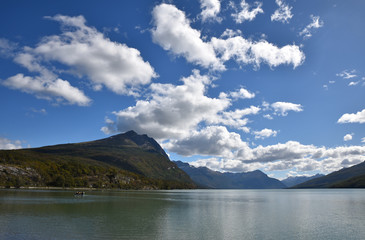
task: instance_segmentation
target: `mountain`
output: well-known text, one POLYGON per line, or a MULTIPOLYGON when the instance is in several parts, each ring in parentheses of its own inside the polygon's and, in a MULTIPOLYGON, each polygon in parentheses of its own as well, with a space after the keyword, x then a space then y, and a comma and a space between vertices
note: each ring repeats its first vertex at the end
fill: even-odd
POLYGON ((170 161, 166 153, 156 141, 146 135, 138 135, 135 131, 130 131, 125 133, 94 141, 70 144, 65 144, 28 149, 12 150, 0 150, 0 186, 5 186, 16 187, 23 186, 48 186, 71 187, 90 187, 117 188, 129 188, 138 189, 145 188, 149 189, 188 188, 196 187, 188 175, 177 167, 176 164, 170 161))
POLYGON ((230 172, 223 173, 211 170, 205 167, 195 167, 190 165, 190 164, 179 161, 175 161, 178 167, 187 173, 190 177, 198 186, 203 188, 224 189, 266 189, 285 188, 286 186, 277 179, 271 178, 262 172, 258 170, 252 172, 240 173, 228 173, 230 172))
POLYGON ((292 188, 332 188, 336 187, 347 188, 365 188, 365 162, 361 163, 348 168, 345 168, 322 177, 311 180, 295 186, 292 188))
POLYGON ((289 177, 281 181, 282 183, 288 187, 291 187, 307 181, 324 176, 323 174, 315 174, 317 175, 309 176, 295 176, 289 177))

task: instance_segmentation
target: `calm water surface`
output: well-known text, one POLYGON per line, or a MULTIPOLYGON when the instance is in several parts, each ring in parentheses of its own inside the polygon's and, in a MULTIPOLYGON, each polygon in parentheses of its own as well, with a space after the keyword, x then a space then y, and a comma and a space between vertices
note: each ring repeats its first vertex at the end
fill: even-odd
POLYGON ((365 190, 354 190, 348 189, 340 190, 325 190, 198 190, 164 191, 88 191, 84 197, 74 197, 72 191, 0 190, 0 239, 136 239, 271 239, 275 240, 282 239, 348 239, 365 239, 365 190))

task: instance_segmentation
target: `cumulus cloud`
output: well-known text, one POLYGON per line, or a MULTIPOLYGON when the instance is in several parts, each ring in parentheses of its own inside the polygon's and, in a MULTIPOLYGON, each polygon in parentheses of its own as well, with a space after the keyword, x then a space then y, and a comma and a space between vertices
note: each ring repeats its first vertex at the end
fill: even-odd
POLYGON ((324 22, 322 20, 321 21, 319 16, 315 16, 311 15, 310 17, 311 17, 312 22, 305 27, 299 34, 301 37, 302 35, 304 39, 308 39, 308 38, 312 37, 312 33, 313 29, 317 29, 322 27, 324 26, 324 22))
POLYGON ((59 15, 46 18, 62 23, 63 31, 61 35, 55 35, 44 38, 38 46, 31 51, 33 54, 41 56, 48 61, 56 61, 70 67, 70 71, 79 76, 86 75, 91 81, 95 89, 99 89, 103 86, 116 93, 121 94, 133 95, 135 87, 150 83, 151 79, 157 76, 150 64, 144 61, 137 49, 128 47, 127 45, 111 41, 94 28, 86 25, 86 21, 83 16, 73 17, 59 15))
POLYGON ((234 99, 250 99, 255 97, 255 94, 250 92, 246 89, 244 88, 240 88, 238 91, 230 92, 229 95, 231 97, 234 99))
POLYGON ((255 135, 255 139, 264 139, 270 137, 274 137, 276 136, 278 132, 274 130, 265 128, 266 129, 263 129, 259 131, 254 131, 253 134, 255 135))
POLYGON ((353 132, 352 134, 346 134, 343 139, 345 140, 343 141, 348 141, 352 140, 353 136, 353 132))
POLYGON ((236 23, 242 23, 245 21, 250 21, 254 20, 259 13, 264 13, 263 9, 262 8, 262 2, 255 2, 253 7, 244 0, 242 0, 240 3, 240 10, 238 10, 235 6, 236 13, 233 13, 232 16, 236 23))
MULTIPOLYGON (((179 138, 186 137, 190 131, 195 130, 198 124, 205 121, 217 121, 217 115, 230 106, 230 99, 226 98, 210 98, 205 95, 207 86, 211 81, 209 77, 204 75, 200 75, 199 71, 195 70, 193 75, 182 79, 183 85, 162 84, 154 83, 150 85, 151 94, 147 100, 141 100, 137 101, 136 105, 114 113, 118 120, 113 125, 117 131, 122 132, 133 129, 139 132, 147 133, 155 138, 161 139, 168 138, 179 138)), ((110 124, 109 125, 109 131, 111 131, 110 124)))
POLYGON ((76 104, 81 106, 85 106, 89 105, 91 101, 82 91, 75 87, 71 86, 69 82, 58 78, 54 80, 49 81, 41 77, 33 77, 25 76, 22 74, 18 74, 11 77, 2 82, 3 85, 13 89, 36 95, 36 97, 43 99, 51 100, 55 97, 57 102, 61 102, 64 100, 71 104, 76 104))
POLYGON ((173 5, 163 3, 154 8, 152 14, 155 27, 151 30, 153 39, 153 41, 157 43, 165 49, 174 53, 175 54, 183 56, 190 62, 200 65, 206 68, 212 68, 215 70, 225 70, 224 66, 216 56, 213 48, 209 43, 205 42, 201 39, 201 34, 198 30, 191 28, 189 19, 186 18, 185 13, 178 9, 173 5))
POLYGON ((349 113, 343 114, 337 122, 340 123, 365 123, 365 109, 363 109, 363 110, 356 113, 349 113))
POLYGON ((284 23, 289 23, 289 21, 293 16, 292 12, 291 14, 292 7, 291 7, 283 1, 281 0, 276 0, 275 2, 279 7, 271 16, 271 21, 278 21, 284 23))
POLYGON ((10 140, 6 138, 1 138, 0 136, 0 149, 6 150, 13 149, 18 149, 22 148, 22 142, 18 140, 14 141, 10 140))
POLYGON ((185 57, 187 61, 210 69, 221 71, 225 70, 224 62, 234 59, 238 64, 254 64, 257 68, 262 63, 268 64, 271 68, 283 64, 292 64, 294 68, 302 64, 306 57, 297 45, 286 45, 282 47, 277 46, 264 40, 256 41, 248 40, 240 36, 240 32, 234 31, 226 29, 220 38, 212 37, 210 41, 203 41, 199 30, 193 29, 190 25, 190 21, 186 18, 185 13, 173 6, 168 4, 162 4, 155 7, 153 11, 153 18, 155 27, 151 31, 154 42, 160 45, 166 50, 171 52, 177 55, 185 57))
POLYGON ((207 89, 212 83, 211 77, 207 75, 201 75, 198 70, 194 70, 192 75, 181 79, 184 84, 178 85, 154 83, 150 85, 148 95, 145 100, 138 100, 135 105, 113 113, 116 118, 115 120, 107 118, 106 125, 101 130, 107 134, 118 132, 124 132, 132 129, 138 132, 142 132, 162 141, 165 140, 177 139, 179 140, 187 138, 193 134, 197 134, 198 130, 203 126, 225 126, 240 130, 247 133, 251 130, 246 126, 249 122, 248 116, 258 114, 262 108, 254 106, 250 106, 246 108, 229 110, 233 103, 239 97, 243 98, 242 94, 249 94, 251 98, 251 93, 243 91, 243 93, 237 92, 231 96, 231 93, 222 93, 216 98, 207 96, 207 89))
POLYGON ((364 136, 361 140, 362 143, 365 143, 365 138, 364 136))
POLYGON ((168 150, 179 154, 185 156, 199 155, 218 156, 229 156, 233 157, 234 153, 233 152, 239 149, 247 149, 248 147, 247 143, 243 142, 239 134, 233 132, 229 132, 225 127, 221 126, 209 126, 200 131, 195 131, 189 136, 183 139, 179 140, 173 140, 168 143, 163 145, 168 150))
POLYGON ((239 129, 245 132, 249 132, 249 128, 245 127, 249 121, 245 116, 250 115, 254 115, 258 114, 261 109, 259 107, 253 106, 248 107, 250 108, 241 109, 237 109, 233 111, 224 111, 210 117, 207 121, 207 123, 212 124, 221 124, 239 129))
POLYGON ((276 115, 285 116, 288 114, 288 111, 300 112, 304 110, 300 104, 296 104, 288 102, 274 102, 276 103, 272 103, 271 106, 274 110, 274 112, 276 115))
POLYGON ((211 19, 220 22, 222 18, 218 18, 217 15, 220 11, 221 9, 221 5, 220 0, 200 0, 201 7, 202 11, 201 13, 202 21, 204 22, 211 19))
MULTIPOLYGON (((38 76, 26 76, 20 73, 3 81, 2 84, 10 88, 33 94, 40 98, 51 100, 56 100, 57 103, 64 102, 85 106, 91 104, 91 99, 86 96, 83 91, 71 85, 69 81, 63 79, 57 75, 64 72, 70 73, 78 77, 86 76, 90 80, 94 90, 99 90, 104 86, 117 94, 136 95, 139 87, 141 85, 150 83, 151 79, 157 76, 150 64, 142 59, 138 50, 110 40, 94 28, 86 25, 86 19, 82 16, 72 17, 60 15, 45 18, 59 22, 62 26, 62 33, 58 35, 46 36, 33 48, 29 47, 25 47, 16 53, 12 53, 15 62, 26 68, 31 72, 38 73, 38 76), (56 68, 55 62, 59 63, 56 68)), ((2 40, 0 44, 2 49, 6 48, 9 49, 7 42, 2 40)))
POLYGON ((356 73, 355 75, 356 71, 355 69, 351 70, 344 70, 341 72, 336 74, 337 77, 340 77, 344 79, 349 79, 357 77, 356 73))

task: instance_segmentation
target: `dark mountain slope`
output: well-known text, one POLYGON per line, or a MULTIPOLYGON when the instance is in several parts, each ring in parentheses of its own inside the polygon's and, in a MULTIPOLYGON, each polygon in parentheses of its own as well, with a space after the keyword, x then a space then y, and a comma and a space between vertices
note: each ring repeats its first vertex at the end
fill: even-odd
MULTIPOLYGON (((99 179, 103 179, 102 175, 115 171, 138 180, 146 182, 146 185, 154 185, 155 188, 190 188, 195 186, 187 174, 178 168, 175 163, 171 162, 165 152, 155 140, 145 135, 139 135, 133 131, 94 141, 71 144, 66 144, 30 149, 26 149, 7 151, 0 151, 0 165, 6 165, 23 169, 29 168, 33 169, 35 168, 30 166, 39 166, 34 170, 40 175, 51 175, 46 172, 52 172, 49 166, 53 166, 56 170, 54 175, 45 178, 52 178, 52 181, 40 180, 40 185, 53 185, 55 174, 62 176, 66 174, 69 178, 73 178, 77 177, 75 172, 78 167, 87 169, 95 167, 99 167, 100 173, 99 179), (69 169, 68 173, 61 170, 64 168, 69 169)), ((85 181, 92 179, 95 174, 95 172, 85 171, 81 178, 85 181)), ((79 186, 79 183, 71 184, 70 182, 69 186, 79 186)), ((104 182, 102 185, 111 185, 104 182)), ((4 176, 4 170, 2 175, 4 176)))
POLYGON ((311 180, 295 186, 292 188, 321 188, 342 187, 365 187, 365 186, 360 183, 365 181, 363 179, 365 175, 365 162, 361 163, 353 166, 349 168, 345 168, 327 175, 322 177, 311 180))
POLYGON ((206 188, 223 189, 264 189, 285 188, 286 186, 276 179, 271 178, 262 172, 258 170, 252 172, 242 173, 223 173, 211 170, 205 167, 200 167, 196 168, 186 163, 180 161, 176 161, 177 166, 187 173, 191 178, 198 186, 206 188))

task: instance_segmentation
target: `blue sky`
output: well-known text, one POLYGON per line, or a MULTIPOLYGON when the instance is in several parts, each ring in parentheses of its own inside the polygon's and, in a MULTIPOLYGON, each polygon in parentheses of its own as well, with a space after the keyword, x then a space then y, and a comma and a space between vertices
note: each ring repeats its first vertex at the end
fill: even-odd
POLYGON ((279 178, 295 175, 311 175, 318 172, 327 173, 365 161, 365 95, 364 42, 365 1, 346 1, 243 1, 213 0, 159 1, 99 1, 35 1, 2 1, 0 12, 0 113, 0 148, 5 149, 40 146, 93 140, 133 129, 141 134, 146 134, 158 140, 174 160, 184 160, 196 166, 205 166, 215 170, 240 172, 260 169, 271 176, 279 178))

